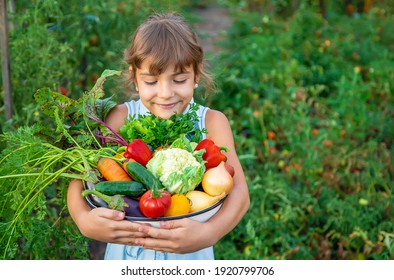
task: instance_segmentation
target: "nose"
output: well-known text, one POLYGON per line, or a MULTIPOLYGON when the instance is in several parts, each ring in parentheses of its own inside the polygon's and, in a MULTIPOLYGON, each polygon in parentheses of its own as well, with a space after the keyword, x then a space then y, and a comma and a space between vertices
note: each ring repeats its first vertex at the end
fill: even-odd
POLYGON ((173 88, 172 88, 171 84, 167 82, 162 82, 164 83, 160 83, 159 91, 157 95, 158 95, 158 97, 165 99, 174 96, 173 88))

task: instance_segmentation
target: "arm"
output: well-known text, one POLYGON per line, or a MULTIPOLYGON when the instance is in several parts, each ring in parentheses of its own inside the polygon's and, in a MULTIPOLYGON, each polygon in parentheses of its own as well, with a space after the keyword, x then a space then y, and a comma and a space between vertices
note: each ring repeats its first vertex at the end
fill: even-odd
POLYGON ((227 159, 227 163, 234 167, 235 173, 234 178, 234 187, 224 202, 220 212, 216 215, 208 222, 211 226, 212 230, 212 234, 215 238, 216 242, 236 226, 249 208, 250 202, 248 189, 244 173, 236 152, 232 131, 229 123, 225 115, 219 111, 209 110, 207 113, 206 125, 208 133, 207 137, 211 139, 219 146, 224 146, 229 148, 229 152, 226 153, 227 159))
POLYGON ((249 208, 250 201, 245 177, 236 152, 232 132, 228 121, 223 113, 212 110, 208 110, 206 118, 206 126, 208 133, 207 137, 213 140, 217 145, 228 147, 230 151, 226 154, 228 159, 227 162, 234 167, 235 172, 234 179, 234 186, 231 192, 226 199, 219 212, 206 223, 201 223, 188 219, 183 219, 165 222, 161 222, 161 229, 154 228, 142 225, 140 231, 144 232, 154 238, 137 238, 136 243, 150 249, 162 251, 181 253, 187 253, 196 251, 213 245, 236 226, 249 208))

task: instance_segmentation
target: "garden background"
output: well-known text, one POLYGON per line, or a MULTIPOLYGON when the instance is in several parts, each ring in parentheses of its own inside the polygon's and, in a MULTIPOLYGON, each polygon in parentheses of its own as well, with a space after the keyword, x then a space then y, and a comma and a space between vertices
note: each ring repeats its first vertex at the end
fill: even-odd
MULTIPOLYGON (((32 96, 39 88, 48 87, 72 98, 78 98, 91 87, 105 69, 126 69, 122 62, 122 51, 128 44, 130 35, 141 21, 153 11, 174 10, 180 12, 195 25, 197 33, 205 40, 210 36, 197 28, 202 21, 197 12, 214 7, 225 9, 230 25, 220 33, 214 49, 206 54, 217 84, 217 92, 207 98, 197 97, 200 102, 225 113, 230 118, 239 156, 247 177, 251 199, 250 209, 239 225, 215 246, 216 259, 394 259, 393 161, 394 115, 393 97, 394 79, 394 6, 391 0, 374 1, 362 0, 345 1, 247 0, 197 1, 189 0, 167 1, 152 0, 142 1, 19 0, 8 2, 9 47, 13 102, 13 118, 6 118, 3 79, 0 84, 0 136, 35 123, 51 124, 38 107, 32 96)), ((92 241, 81 235, 68 214, 65 201, 68 180, 60 180, 36 195, 22 188, 12 188, 11 180, 1 179, 0 184, 0 259, 90 259, 97 258, 92 241), (35 196, 35 201, 19 215, 14 215, 24 196, 35 196)), ((118 102, 126 101, 128 92, 111 79, 107 88, 107 95, 115 95, 118 102)), ((7 153, 8 144, 2 136, 0 140, 0 166, 7 153)), ((6 175, 2 166, 0 176, 6 175)))

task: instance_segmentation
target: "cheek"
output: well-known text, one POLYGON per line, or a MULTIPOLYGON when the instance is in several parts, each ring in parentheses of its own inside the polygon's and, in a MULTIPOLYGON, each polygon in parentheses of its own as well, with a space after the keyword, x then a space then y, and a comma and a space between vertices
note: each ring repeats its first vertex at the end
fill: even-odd
POLYGON ((141 99, 148 99, 152 98, 155 94, 155 92, 154 87, 143 85, 145 84, 140 84, 141 86, 139 88, 139 95, 141 99))
POLYGON ((179 89, 178 93, 184 97, 186 97, 193 96, 194 92, 194 83, 192 84, 188 84, 181 87, 179 89))

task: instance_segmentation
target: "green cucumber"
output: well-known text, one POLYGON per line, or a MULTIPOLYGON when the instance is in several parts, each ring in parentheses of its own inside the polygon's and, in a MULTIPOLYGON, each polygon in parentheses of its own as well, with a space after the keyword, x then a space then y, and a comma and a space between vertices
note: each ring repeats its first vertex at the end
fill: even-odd
POLYGON ((158 190, 158 189, 162 189, 164 188, 159 179, 154 176, 149 170, 139 163, 137 162, 131 161, 126 164, 126 169, 128 173, 132 178, 134 181, 142 183, 146 189, 151 190, 155 188, 158 190))
POLYGON ((94 188, 96 190, 104 194, 112 196, 115 195, 125 195, 130 196, 132 197, 141 195, 145 190, 144 186, 140 183, 135 181, 103 181, 98 183, 97 183, 94 188))

